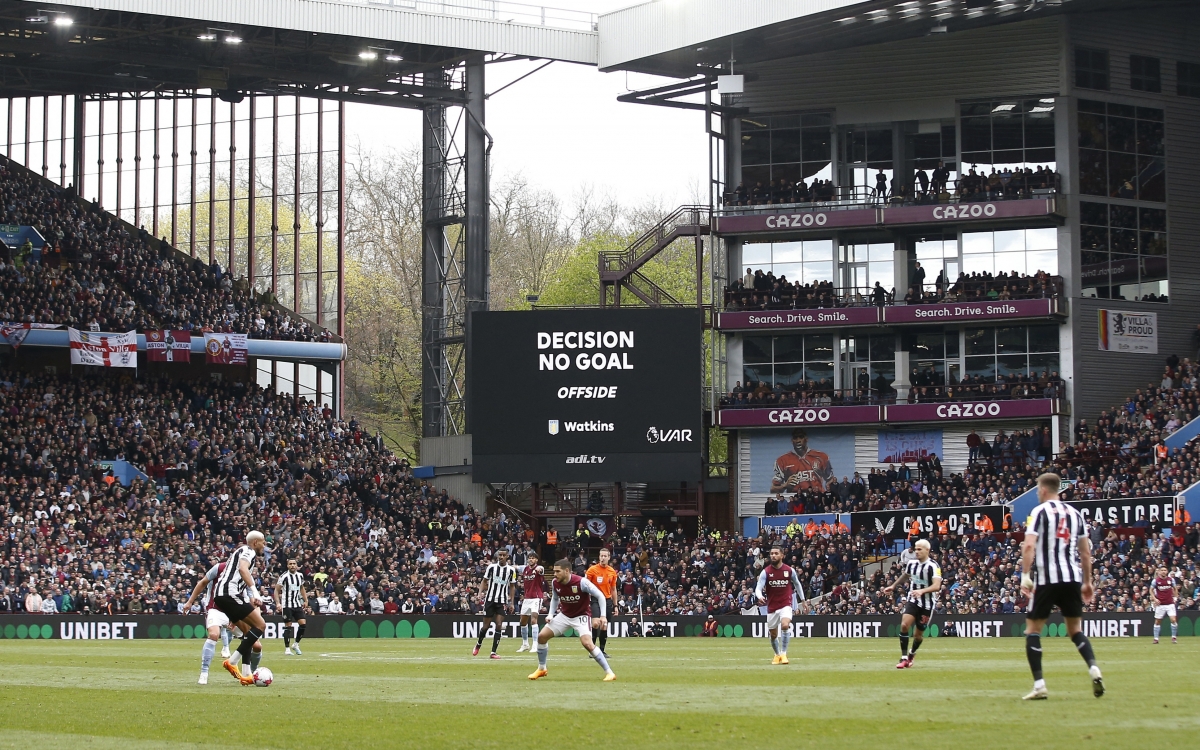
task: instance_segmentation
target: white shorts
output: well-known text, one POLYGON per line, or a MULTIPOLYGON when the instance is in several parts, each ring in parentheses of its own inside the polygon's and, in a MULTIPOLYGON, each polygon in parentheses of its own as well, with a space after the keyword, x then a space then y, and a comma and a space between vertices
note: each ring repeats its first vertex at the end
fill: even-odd
POLYGON ((591 633, 591 619, 588 615, 572 618, 566 616, 559 611, 546 623, 546 627, 550 628, 555 636, 561 636, 569 629, 574 629, 578 634, 591 633))
POLYGON ((523 616, 536 616, 540 614, 542 600, 540 599, 522 599, 519 615, 523 616))
POLYGON ((781 627, 782 620, 786 620, 790 623, 793 617, 793 607, 785 607, 767 614, 767 626, 768 630, 773 630, 781 627))
POLYGON ((1176 617, 1176 604, 1170 604, 1164 605, 1160 604, 1155 607, 1154 620, 1160 620, 1166 617, 1176 617))
POLYGON ((221 628, 229 624, 229 619, 224 613, 217 609, 208 609, 206 615, 206 629, 214 627, 221 628))

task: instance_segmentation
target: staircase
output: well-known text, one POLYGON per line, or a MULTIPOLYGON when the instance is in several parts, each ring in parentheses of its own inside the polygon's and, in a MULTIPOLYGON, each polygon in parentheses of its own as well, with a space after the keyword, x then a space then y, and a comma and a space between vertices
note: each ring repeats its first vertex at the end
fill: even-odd
POLYGON ((710 232, 711 215, 708 207, 682 206, 639 237, 625 251, 600 253, 598 261, 600 285, 600 306, 621 306, 621 290, 626 289, 645 304, 652 307, 681 306, 685 304, 657 285, 641 272, 641 267, 679 238, 694 237, 697 260, 697 306, 702 305, 702 247, 700 238, 710 232), (611 302, 608 297, 610 287, 613 291, 611 302))

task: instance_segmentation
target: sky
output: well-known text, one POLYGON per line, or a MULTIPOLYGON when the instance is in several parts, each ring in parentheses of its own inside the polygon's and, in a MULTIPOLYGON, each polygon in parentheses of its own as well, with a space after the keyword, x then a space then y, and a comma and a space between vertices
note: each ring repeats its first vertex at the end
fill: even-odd
MULTIPOLYGON (((609 195, 628 205, 651 201, 678 206, 704 195, 708 172, 707 142, 702 112, 617 102, 616 97, 628 90, 648 88, 672 80, 637 74, 599 73, 595 67, 556 62, 487 100, 486 125, 495 142, 492 153, 494 181, 520 173, 534 186, 551 190, 568 202, 586 185, 598 195, 609 195)), ((357 147, 370 151, 411 148, 420 143, 420 121, 418 112, 377 106, 350 105, 347 110, 347 145, 351 152, 357 147)), ((514 61, 487 66, 487 92, 493 92, 545 62, 514 61)), ((602 13, 634 4, 633 0, 556 0, 551 6, 602 13)))

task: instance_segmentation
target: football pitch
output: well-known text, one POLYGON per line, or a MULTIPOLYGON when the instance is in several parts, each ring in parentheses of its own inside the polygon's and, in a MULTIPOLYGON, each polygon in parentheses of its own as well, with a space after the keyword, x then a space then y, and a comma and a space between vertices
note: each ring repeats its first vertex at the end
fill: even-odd
POLYGON ((771 666, 769 645, 761 639, 690 639, 610 640, 608 649, 618 682, 601 683, 602 672, 574 642, 552 641, 548 677, 535 683, 525 678, 537 666, 534 656, 513 653, 519 643, 505 638, 499 662, 469 655, 472 643, 460 640, 307 640, 303 656, 284 656, 281 642, 269 643, 263 663, 276 673, 270 688, 240 687, 215 661, 208 686, 197 686, 200 641, 66 642, 6 641, 0 649, 0 747, 83 748, 188 748, 206 746, 268 748, 467 747, 695 747, 832 748, 1193 747, 1200 724, 1199 637, 1152 646, 1148 638, 1094 640, 1109 692, 1094 699, 1083 664, 1066 638, 1044 640, 1049 702, 1021 702, 1031 683, 1021 639, 936 639, 923 645, 914 668, 898 672, 896 640, 792 640, 789 666, 771 666))

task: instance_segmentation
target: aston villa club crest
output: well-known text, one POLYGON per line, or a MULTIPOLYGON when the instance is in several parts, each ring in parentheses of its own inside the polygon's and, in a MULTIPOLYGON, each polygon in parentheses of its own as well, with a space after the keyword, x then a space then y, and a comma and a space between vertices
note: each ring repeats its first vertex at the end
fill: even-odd
POLYGON ((572 593, 575 594, 579 593, 579 587, 577 586, 572 586, 572 593))
POLYGON ((550 435, 555 435, 559 434, 560 424, 559 420, 552 419, 548 421, 548 431, 550 435))

